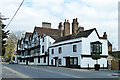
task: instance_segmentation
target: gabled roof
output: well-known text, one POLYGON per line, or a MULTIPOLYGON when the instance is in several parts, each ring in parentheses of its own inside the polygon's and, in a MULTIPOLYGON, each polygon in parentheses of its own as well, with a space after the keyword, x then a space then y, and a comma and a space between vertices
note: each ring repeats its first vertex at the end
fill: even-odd
POLYGON ((44 34, 49 36, 56 40, 57 39, 60 37, 60 30, 58 29, 54 29, 41 27, 35 27, 34 31, 35 29, 40 37, 41 36, 44 34))
POLYGON ((30 37, 31 37, 33 33, 29 32, 26 32, 25 37, 27 36, 29 41, 30 41, 30 37))
POLYGON ((79 32, 76 37, 87 37, 95 30, 98 36, 99 37, 98 33, 96 29, 97 28, 92 28, 94 29, 91 29, 79 32))
POLYGON ((18 40, 17 47, 18 50, 18 44, 20 48, 21 43, 21 40, 18 40))
POLYGON ((99 36, 99 35, 96 29, 97 28, 92 28, 94 29, 91 29, 79 32, 77 35, 73 35, 73 34, 66 36, 61 37, 57 39, 55 43, 68 40, 76 38, 84 37, 88 37, 94 30, 96 31, 98 38, 99 36))
POLYGON ((108 46, 112 46, 113 45, 109 42, 111 41, 108 41, 108 46))
POLYGON ((29 38, 32 34, 31 32, 26 32, 26 36, 29 38))
POLYGON ((24 43, 25 39, 26 38, 21 38, 21 42, 22 40, 24 43))

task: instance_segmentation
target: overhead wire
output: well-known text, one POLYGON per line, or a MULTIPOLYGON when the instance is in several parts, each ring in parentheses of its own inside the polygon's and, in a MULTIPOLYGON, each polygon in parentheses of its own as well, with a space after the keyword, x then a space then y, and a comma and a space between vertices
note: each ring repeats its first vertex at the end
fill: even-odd
POLYGON ((14 18, 22 5, 24 2, 24 0, 23 0, 19 6, 15 13, 7 25, 4 29, 7 29, 14 18))

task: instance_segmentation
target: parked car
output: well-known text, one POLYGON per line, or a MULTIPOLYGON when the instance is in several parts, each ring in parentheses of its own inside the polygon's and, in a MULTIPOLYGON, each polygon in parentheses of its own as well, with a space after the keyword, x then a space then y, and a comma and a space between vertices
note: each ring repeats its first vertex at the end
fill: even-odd
POLYGON ((9 61, 9 64, 14 64, 14 62, 13 61, 9 61))

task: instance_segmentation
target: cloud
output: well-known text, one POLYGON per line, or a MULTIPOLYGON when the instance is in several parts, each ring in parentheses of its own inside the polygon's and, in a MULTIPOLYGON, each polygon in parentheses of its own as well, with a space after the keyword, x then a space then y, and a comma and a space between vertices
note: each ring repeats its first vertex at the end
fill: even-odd
MULTIPOLYGON (((58 28, 58 23, 62 21, 63 23, 64 21, 64 19, 69 19, 70 23, 72 23, 72 19, 74 18, 78 18, 79 24, 80 26, 84 26, 85 28, 86 29, 95 28, 93 27, 97 28, 98 31, 101 36, 102 36, 105 31, 107 32, 109 40, 112 42, 113 42, 113 47, 116 47, 117 49, 118 41, 118 22, 117 24, 118 18, 118 1, 120 0, 25 0, 24 4, 22 6, 13 20, 8 28, 9 30, 14 31, 22 30, 27 31, 33 31, 35 25, 36 26, 43 26, 40 24, 44 21, 45 22, 51 22, 52 24, 52 28, 58 28)), ((3 22, 7 25, 9 21, 13 15, 22 1, 20 0, 1 0, 0 5, 0 12, 7 17, 10 18, 10 19, 3 22)))
MULTIPOLYGON (((103 32, 107 32, 108 36, 108 39, 113 43, 113 47, 117 48, 118 46, 118 0, 69 0, 69 1, 67 0, 65 4, 65 10, 64 17, 68 19, 77 18, 78 18, 79 22, 80 27, 81 26, 83 26, 86 28, 84 29, 89 29, 94 27, 97 28, 98 31, 101 36, 103 35, 103 32)), ((69 21, 72 22, 72 20, 69 21)))

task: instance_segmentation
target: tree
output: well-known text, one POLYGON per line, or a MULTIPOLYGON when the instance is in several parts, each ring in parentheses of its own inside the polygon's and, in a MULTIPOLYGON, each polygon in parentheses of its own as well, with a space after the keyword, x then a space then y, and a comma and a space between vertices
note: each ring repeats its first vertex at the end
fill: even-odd
POLYGON ((98 54, 94 54, 93 56, 92 54, 92 59, 95 59, 96 60, 96 64, 98 64, 98 59, 100 59, 100 55, 98 54))
POLYGON ((3 57, 5 54, 5 47, 7 46, 6 42, 6 38, 7 39, 9 34, 9 30, 7 31, 4 30, 4 29, 6 25, 5 26, 2 22, 2 20, 6 20, 8 18, 2 18, 1 16, 1 12, 0 15, 0 49, 1 49, 1 46, 2 48, 2 50, 1 50, 0 51, 1 51, 3 52, 1 52, 0 53, 3 53, 2 54, 3 57))
POLYGON ((95 53, 97 54, 92 55, 92 59, 95 59, 96 60, 96 64, 94 65, 95 69, 95 70, 99 70, 100 69, 100 65, 98 63, 98 59, 100 59, 100 54, 95 53))
POLYGON ((16 52, 17 44, 18 39, 21 39, 19 38, 23 36, 22 33, 23 35, 22 31, 16 31, 18 32, 13 32, 9 34, 8 40, 6 41, 7 45, 6 50, 5 57, 4 57, 7 61, 14 60, 14 56, 16 52))

